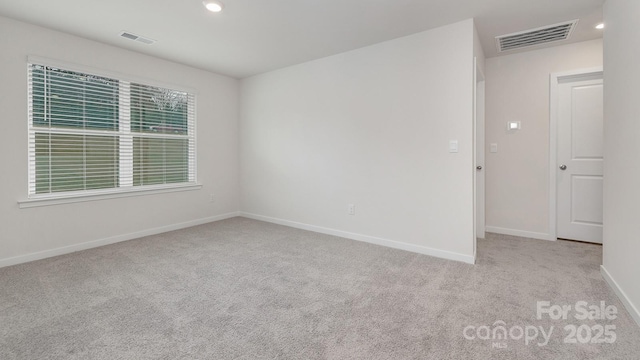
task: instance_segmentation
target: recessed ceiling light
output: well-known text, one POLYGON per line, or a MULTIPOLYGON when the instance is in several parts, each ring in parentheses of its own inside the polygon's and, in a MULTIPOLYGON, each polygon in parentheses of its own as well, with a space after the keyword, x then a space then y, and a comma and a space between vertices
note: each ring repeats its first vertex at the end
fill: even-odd
POLYGON ((223 5, 220 1, 214 0, 206 0, 202 2, 206 9, 212 12, 221 12, 223 9, 223 5))
POLYGON ((594 28, 601 30, 599 29, 604 29, 604 25, 605 24, 601 23, 599 24, 594 28))

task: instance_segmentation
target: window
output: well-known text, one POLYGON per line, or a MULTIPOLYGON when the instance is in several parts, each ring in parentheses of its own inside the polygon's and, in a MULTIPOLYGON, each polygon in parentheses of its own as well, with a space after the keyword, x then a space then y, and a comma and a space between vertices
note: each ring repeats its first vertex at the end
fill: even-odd
POLYGON ((29 198, 59 197, 175 187, 195 184, 195 96, 187 92, 128 81, 120 78, 108 77, 55 67, 40 63, 30 62, 28 66, 29 100, 29 198))

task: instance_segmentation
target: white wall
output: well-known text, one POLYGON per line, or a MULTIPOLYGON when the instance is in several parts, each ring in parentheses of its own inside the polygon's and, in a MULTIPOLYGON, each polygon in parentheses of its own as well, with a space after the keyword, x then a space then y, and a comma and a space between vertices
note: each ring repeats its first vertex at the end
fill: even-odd
POLYGON ((640 62, 640 39, 637 35, 640 31, 637 14, 640 14, 640 3, 636 0, 608 0, 604 7, 604 16, 606 27, 604 37, 605 160, 604 179, 604 230, 603 275, 617 291, 640 326, 640 143, 640 62))
POLYGON ((462 22, 242 80, 240 137, 241 177, 241 206, 244 213, 259 218, 464 261, 473 261, 473 179, 472 162, 473 20, 462 22), (459 140, 460 153, 448 153, 449 139, 459 140), (348 203, 356 204, 356 216, 347 215, 348 203))
POLYGON ((3 167, 0 191, 0 266, 133 237, 186 224, 213 219, 217 216, 239 211, 237 128, 239 84, 237 80, 54 31, 0 17, 0 114, 3 129, 0 133, 0 163, 3 167), (27 55, 36 55, 114 72, 144 78, 197 90, 197 109, 198 179, 203 185, 202 190, 106 200, 24 209, 18 209, 18 201, 27 198, 27 55), (215 203, 209 202, 209 193, 216 193, 215 203))
POLYGON ((485 136, 486 172, 486 219, 487 231, 536 238, 549 238, 549 87, 550 73, 602 66, 602 39, 554 47, 522 53, 486 59, 486 132, 485 136), (507 132, 507 121, 521 121, 522 129, 514 132, 507 132), (489 153, 490 143, 498 143, 498 153, 489 153))

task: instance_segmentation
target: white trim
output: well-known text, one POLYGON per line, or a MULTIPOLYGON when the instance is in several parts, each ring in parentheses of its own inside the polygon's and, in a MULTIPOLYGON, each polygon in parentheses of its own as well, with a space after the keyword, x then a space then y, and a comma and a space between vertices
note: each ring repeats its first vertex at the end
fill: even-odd
POLYGON ((607 283, 614 291, 625 307, 639 327, 640 325, 640 311, 632 302, 626 294, 602 264, 601 266, 601 273, 604 279, 607 283))
POLYGON ((564 72, 550 73, 550 80, 549 105, 549 178, 549 236, 553 239, 557 239, 557 178, 556 174, 557 164, 557 149, 558 103, 559 85, 561 81, 581 78, 596 75, 603 77, 603 67, 595 67, 564 72))
POLYGON ((336 236, 349 239, 402 250, 440 258, 462 262, 470 264, 475 264, 475 256, 462 254, 448 251, 435 249, 423 246, 401 242, 360 234, 354 233, 302 223, 281 219, 275 218, 244 212, 240 212, 240 216, 252 219, 291 227, 319 233, 336 236))
POLYGON ((554 236, 550 234, 511 229, 492 226, 486 226, 485 228, 486 232, 507 235, 528 238, 543 240, 552 241, 558 240, 554 236))
POLYGON ((167 232, 186 228, 222 220, 239 216, 240 212, 229 213, 201 219, 155 228, 127 234, 119 235, 103 239, 96 240, 49 250, 8 258, 0 259, 0 268, 29 262, 57 256, 112 244, 167 232))
POLYGON ((29 208, 74 203, 101 200, 105 200, 126 197, 149 195, 164 193, 199 190, 202 188, 202 184, 189 184, 187 185, 164 185, 157 187, 146 188, 131 187, 126 189, 122 188, 116 188, 117 190, 110 189, 104 190, 97 190, 91 194, 85 192, 80 194, 66 193, 58 197, 47 195, 46 197, 38 198, 37 197, 18 201, 20 209, 29 208))
MULTIPOLYGON (((119 166, 118 170, 119 188, 132 188, 134 183, 134 135, 131 131, 131 82, 127 81, 119 81, 119 112, 118 116, 119 132, 119 166)), ((35 194, 35 189, 29 194, 35 194)))
POLYGON ((473 112, 472 116, 473 120, 473 128, 472 151, 473 161, 472 178, 473 190, 472 188, 473 198, 473 257, 476 258, 477 254, 476 247, 477 249, 477 219, 478 215, 477 202, 477 171, 475 170, 477 165, 477 117, 477 99, 478 75, 477 56, 474 56, 473 61, 473 91, 472 89, 473 112))
POLYGON ((480 170, 484 186, 480 193, 482 195, 484 208, 482 212, 484 220, 480 225, 480 237, 478 233, 478 224, 477 215, 478 211, 477 196, 478 198, 477 185, 478 173, 477 166, 486 167, 486 155, 484 151, 484 146, 486 146, 485 133, 486 135, 486 127, 485 106, 486 100, 485 77, 482 71, 478 66, 477 61, 477 57, 474 57, 474 79, 473 102, 474 106, 473 115, 474 136, 473 153, 473 187, 474 195, 473 199, 474 207, 474 257, 476 257, 477 251, 477 238, 484 239, 486 231, 486 170, 480 170), (482 160, 481 164, 477 164, 478 156, 478 119, 482 119, 482 143, 483 147, 481 148, 482 160), (481 85, 482 93, 482 105, 481 107, 482 111, 481 116, 478 116, 478 89, 481 85))

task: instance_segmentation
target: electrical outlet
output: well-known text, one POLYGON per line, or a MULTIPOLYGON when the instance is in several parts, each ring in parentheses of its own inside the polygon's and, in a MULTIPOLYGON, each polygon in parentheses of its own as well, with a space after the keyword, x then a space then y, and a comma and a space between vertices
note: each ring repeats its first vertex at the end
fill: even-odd
POLYGON ((348 214, 351 215, 355 215, 355 205, 353 204, 348 204, 348 214))
POLYGON ((215 202, 215 194, 211 193, 213 194, 210 194, 209 201, 210 202, 212 203, 215 202))

